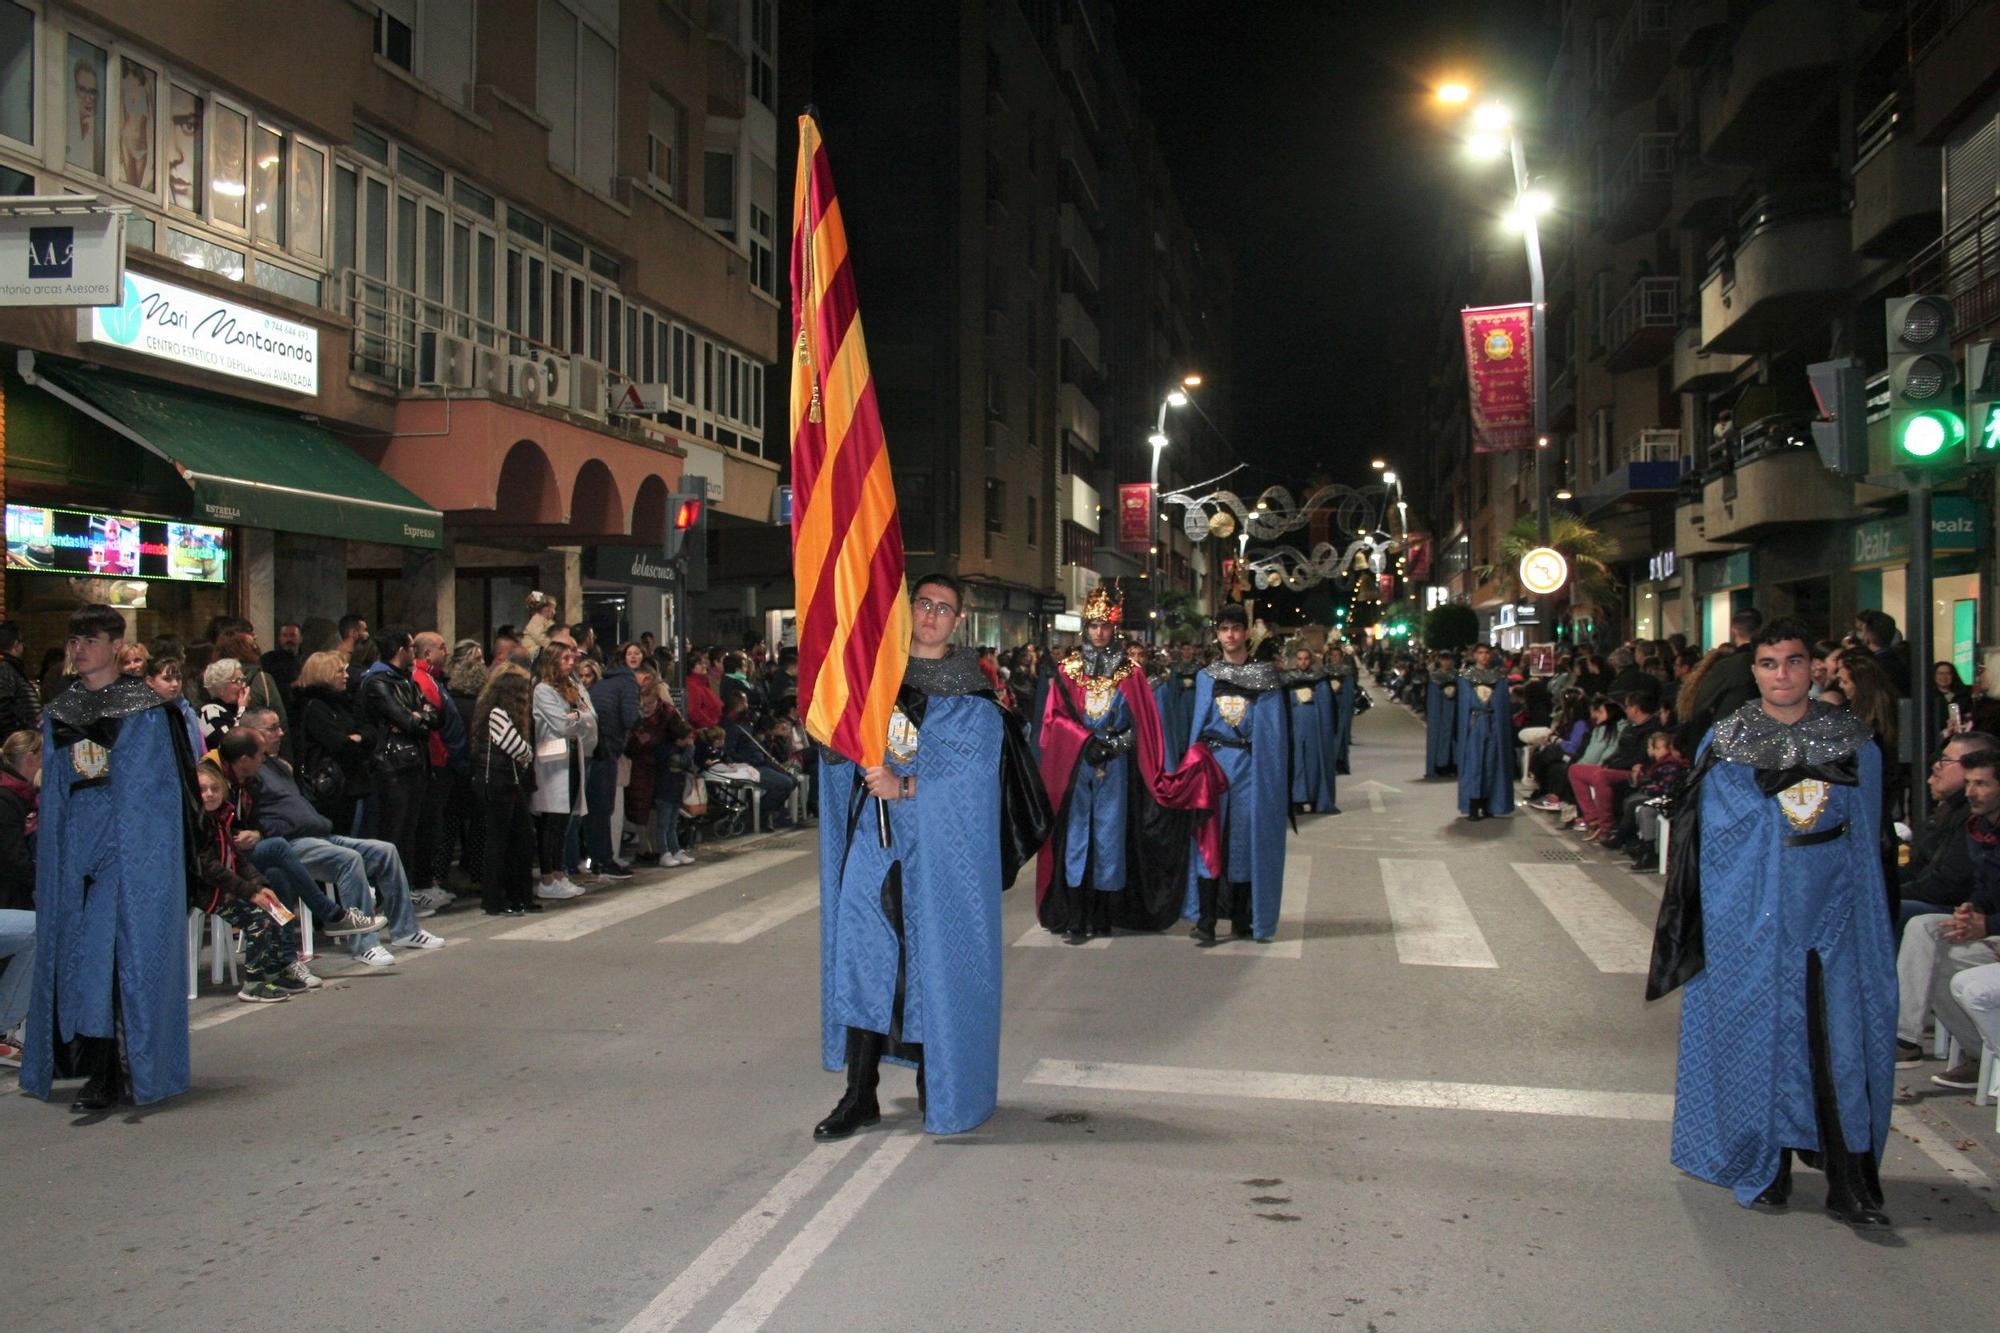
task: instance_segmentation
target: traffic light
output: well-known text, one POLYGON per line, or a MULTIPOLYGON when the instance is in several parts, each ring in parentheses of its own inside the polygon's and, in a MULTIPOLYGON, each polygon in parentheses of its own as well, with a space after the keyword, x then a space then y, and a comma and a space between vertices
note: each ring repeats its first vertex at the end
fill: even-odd
POLYGON ((690 536, 701 538, 701 525, 706 497, 687 493, 675 493, 668 497, 668 521, 664 554, 669 560, 682 558, 690 536))
POLYGON ((1901 468, 1928 469, 1962 463, 1966 425, 1956 393, 1959 372, 1951 353, 1953 317, 1952 303, 1944 296, 1927 294, 1890 299, 1885 308, 1888 355, 1891 453, 1894 464, 1901 468))
POLYGON ((1812 423, 1812 432, 1824 467, 1843 477, 1857 478, 1867 475, 1866 397, 1862 365, 1854 357, 1809 364, 1806 371, 1819 408, 1819 418, 1812 423))
POLYGON ((1969 432, 1971 456, 1976 462, 2000 458, 2000 356, 1995 356, 1996 344, 1992 339, 1969 344, 1966 348, 1966 374, 1965 383, 1966 421, 1969 432))

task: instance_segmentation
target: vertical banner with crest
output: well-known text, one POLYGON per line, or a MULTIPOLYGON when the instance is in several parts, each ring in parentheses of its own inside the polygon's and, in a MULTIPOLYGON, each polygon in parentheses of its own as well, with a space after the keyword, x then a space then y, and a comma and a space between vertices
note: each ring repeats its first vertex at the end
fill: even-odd
POLYGON ((1148 483, 1126 483, 1119 486, 1119 550, 1129 554, 1145 555, 1151 543, 1151 518, 1154 510, 1153 487, 1148 483))
POLYGON ((1463 309, 1462 319, 1474 452, 1495 452, 1529 448, 1534 445, 1531 307, 1525 304, 1463 309))

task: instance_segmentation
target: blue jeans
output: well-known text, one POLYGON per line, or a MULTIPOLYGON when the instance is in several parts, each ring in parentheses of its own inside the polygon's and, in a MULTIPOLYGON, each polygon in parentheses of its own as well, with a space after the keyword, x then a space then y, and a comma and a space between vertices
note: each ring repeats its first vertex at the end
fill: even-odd
POLYGON ((617 862, 616 847, 612 837, 611 817, 617 796, 618 761, 614 758, 593 759, 585 771, 585 800, 587 811, 582 820, 583 844, 596 869, 601 870, 617 862))
POLYGON ((281 837, 262 837, 249 851, 247 858, 264 876, 287 907, 295 907, 302 900, 319 922, 327 922, 337 914, 338 908, 319 888, 313 876, 290 846, 289 840, 281 837))
POLYGON ((5 972, 0 974, 0 1033, 10 1032, 25 1020, 29 1004, 36 944, 36 916, 32 911, 0 910, 0 959, 5 961, 5 972))
MULTIPOLYGON (((390 918, 390 939, 407 939, 419 929, 404 867, 393 845, 383 841, 330 835, 325 838, 302 838, 291 841, 294 851, 315 877, 322 877, 333 883, 343 900, 359 904, 364 912, 371 901, 378 904, 382 913, 390 918)), ((352 952, 359 954, 380 943, 379 935, 371 933, 351 938, 352 952)))
POLYGON ((660 797, 654 801, 652 827, 654 845, 663 857, 677 855, 681 850, 678 838, 678 822, 680 815, 680 801, 676 798, 660 797))

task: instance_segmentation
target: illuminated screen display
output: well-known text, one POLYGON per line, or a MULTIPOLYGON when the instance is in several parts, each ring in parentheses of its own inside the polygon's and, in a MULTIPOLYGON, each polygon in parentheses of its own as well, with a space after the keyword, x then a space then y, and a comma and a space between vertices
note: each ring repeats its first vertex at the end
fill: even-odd
POLYGON ((5 517, 7 564, 8 569, 126 579, 131 578, 213 583, 226 581, 226 529, 167 520, 8 504, 5 517))

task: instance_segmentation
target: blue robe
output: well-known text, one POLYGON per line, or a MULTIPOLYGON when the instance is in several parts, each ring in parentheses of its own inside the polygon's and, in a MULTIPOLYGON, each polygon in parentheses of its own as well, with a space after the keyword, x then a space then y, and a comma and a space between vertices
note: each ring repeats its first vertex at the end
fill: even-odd
POLYGON ((1781 1150, 1820 1147, 1807 1034, 1807 954, 1820 954, 1829 1062, 1843 1140, 1851 1151, 1880 1157, 1887 1144, 1894 1089, 1898 991, 1893 933, 1886 913, 1878 842, 1882 773, 1880 751, 1870 742, 1859 747, 1859 786, 1826 785, 1827 802, 1811 819, 1795 825, 1776 797, 1764 796, 1752 766, 1722 761, 1709 770, 1699 786, 1699 895, 1703 963, 1684 991, 1671 1160, 1691 1175, 1729 1188, 1745 1207, 1776 1179, 1781 1150), (1845 834, 1812 846, 1785 846, 1787 835, 1833 829, 1845 823, 1845 834))
MULTIPOLYGON (((1231 726, 1216 709, 1214 677, 1205 669, 1198 677, 1193 715, 1193 741, 1208 735, 1248 738, 1252 748, 1212 747, 1213 756, 1229 781, 1223 804, 1215 816, 1223 820, 1225 868, 1221 880, 1252 884, 1252 936, 1268 941, 1275 933, 1283 896, 1287 813, 1285 802, 1272 794, 1286 792, 1289 754, 1285 700, 1279 688, 1257 692, 1240 726, 1231 726)), ((1184 914, 1191 920, 1199 917, 1197 882, 1205 872, 1198 849, 1191 854, 1184 914)))
POLYGON ((1457 679, 1457 740, 1459 813, 1470 814, 1474 801, 1484 801, 1488 815, 1510 815, 1514 806, 1510 691, 1504 675, 1485 682, 1493 688, 1489 700, 1481 703, 1471 677, 1461 674, 1457 679))
POLYGON ((1177 665, 1165 678, 1155 684, 1154 691, 1161 718, 1164 741, 1164 769, 1170 772, 1176 769, 1192 739, 1191 732, 1196 691, 1195 683, 1200 671, 1184 672, 1177 665))
POLYGON ((1433 675, 1427 686, 1426 721, 1426 777, 1437 777, 1456 767, 1459 721, 1457 695, 1458 681, 1456 676, 1444 681, 1433 675))
POLYGON ((1337 813, 1336 796, 1340 732, 1340 706, 1325 677, 1314 680, 1302 677, 1287 682, 1291 713, 1290 741, 1291 749, 1290 801, 1294 804, 1304 804, 1316 813, 1337 813))
POLYGON ((37 940, 20 1087, 46 1100, 54 1077, 54 1044, 82 1036, 110 1038, 121 1021, 131 1097, 141 1105, 183 1093, 190 1083, 187 997, 185 779, 174 732, 186 726, 181 712, 164 706, 140 680, 123 677, 105 689, 125 696, 127 712, 90 721, 81 734, 61 723, 65 705, 81 702, 80 685, 67 692, 79 698, 52 702, 43 719, 43 783, 36 869, 37 940))
POLYGON ((1332 677, 1340 682, 1339 687, 1331 691, 1339 713, 1338 736, 1337 773, 1343 775, 1350 774, 1350 753, 1356 705, 1361 687, 1357 670, 1352 665, 1345 665, 1332 677))
MULTIPOLYGON (((856 767, 830 750, 821 754, 822 1056, 827 1071, 843 1069, 848 1026, 890 1034, 900 960, 905 993, 900 1040, 922 1044, 926 1079, 926 1129, 935 1134, 964 1133, 988 1119, 997 1103, 1001 1010, 1001 775, 1004 719, 991 699, 971 694, 929 697, 913 761, 888 765, 917 779, 913 800, 888 802, 893 846, 881 848, 875 800, 862 800, 850 839, 848 814, 858 778, 856 767), (883 908, 882 889, 892 867, 901 863, 904 948, 883 908)), ((888 1058, 907 1064, 892 1044, 888 1058)))
MULTIPOLYGON (((1130 754, 1120 754, 1104 765, 1102 778, 1091 764, 1079 761, 1071 778, 1066 804, 1067 820, 1062 842, 1063 868, 1067 885, 1082 885, 1088 874, 1090 887, 1103 892, 1118 892, 1126 886, 1127 821, 1130 807, 1129 778, 1130 754)), ((1131 727, 1132 711, 1121 694, 1113 693, 1106 713, 1100 718, 1083 717, 1087 728, 1098 735, 1131 727)))

